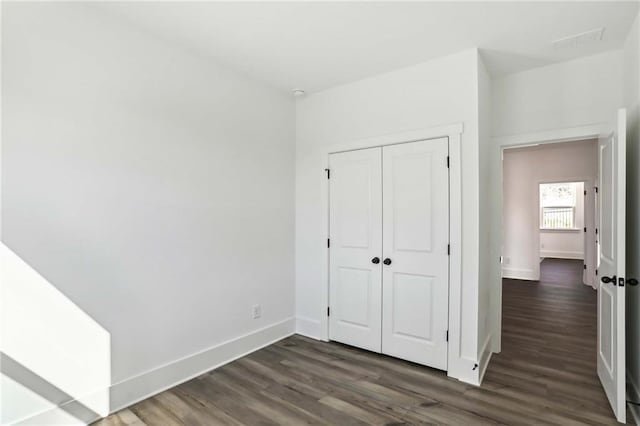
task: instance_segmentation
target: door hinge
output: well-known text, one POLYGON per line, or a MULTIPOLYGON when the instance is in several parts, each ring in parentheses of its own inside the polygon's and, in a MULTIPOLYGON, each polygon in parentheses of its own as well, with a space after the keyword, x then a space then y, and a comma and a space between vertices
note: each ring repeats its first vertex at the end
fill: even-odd
POLYGON ((326 168, 325 170, 327 174, 327 179, 330 179, 330 169, 326 168))
POLYGON ((327 242, 327 248, 330 248, 330 240, 328 237, 327 242))
POLYGON ((597 236, 598 232, 598 228, 595 229, 595 233, 597 236))
POLYGON ((327 307, 327 316, 330 316, 330 307, 327 307))
POLYGON ((447 249, 447 254, 450 255, 450 244, 448 244, 447 249))
POLYGON ((586 197, 587 193, 587 190, 584 190, 584 194, 586 197))
POLYGON ((598 269, 595 270, 595 275, 598 275, 598 269))
POLYGON ((598 186, 594 187, 595 191, 595 193, 598 193, 598 187, 596 187, 598 186))
POLYGON ((587 227, 584 227, 584 231, 586 234, 587 230, 587 227))
POLYGON ((449 330, 447 330, 446 333, 446 340, 448 343, 449 339, 449 330))
POLYGON ((446 160, 447 168, 450 168, 450 157, 448 156, 447 155, 446 160))
POLYGON ((587 269, 587 265, 585 264, 583 264, 583 269, 586 270, 587 269))

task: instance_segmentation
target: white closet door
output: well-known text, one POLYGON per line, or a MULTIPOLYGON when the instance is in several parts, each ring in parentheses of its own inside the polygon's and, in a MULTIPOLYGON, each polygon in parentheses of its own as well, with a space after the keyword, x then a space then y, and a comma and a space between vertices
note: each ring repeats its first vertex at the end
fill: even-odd
POLYGON ((447 162, 448 150, 448 138, 438 139, 383 147, 383 315, 382 353, 445 370, 447 369, 447 349, 449 270, 448 246, 449 242, 449 178, 447 162))
POLYGON ((330 291, 330 339, 377 352, 381 352, 381 265, 380 258, 382 250, 382 213, 381 148, 373 148, 330 155, 330 291))

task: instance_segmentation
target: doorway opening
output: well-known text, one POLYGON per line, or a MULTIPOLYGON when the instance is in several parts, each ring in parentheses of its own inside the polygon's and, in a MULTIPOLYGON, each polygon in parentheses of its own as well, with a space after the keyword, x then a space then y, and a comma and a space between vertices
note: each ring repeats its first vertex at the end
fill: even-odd
MULTIPOLYGON (((591 387, 591 400, 605 407, 609 405, 616 419, 623 424, 626 420, 625 368, 626 364, 625 313, 625 292, 627 287, 637 285, 636 277, 626 277, 625 252, 626 220, 626 109, 620 108, 605 124, 504 137, 497 141, 503 155, 502 167, 495 168, 502 173, 502 208, 496 214, 496 226, 501 253, 502 279, 496 281, 496 304, 498 314, 495 319, 496 341, 493 348, 517 370, 533 370, 536 382, 544 376, 545 386, 563 388, 575 381, 591 387), (565 284, 571 281, 578 285, 560 286, 545 280, 541 283, 539 243, 540 205, 531 210, 531 200, 539 204, 539 183, 588 182, 592 179, 596 183, 586 206, 594 206, 596 229, 595 248, 597 263, 587 261, 583 268, 594 268, 597 292, 584 283, 584 271, 581 280, 564 280, 565 284), (518 159, 517 154, 538 154, 545 149, 551 149, 550 155, 539 156, 535 162, 509 161, 510 156, 518 159), (532 176, 556 167, 558 175, 545 182, 532 176), (585 157, 574 151, 581 143, 590 147, 585 157), (575 328, 576 323, 582 324, 583 328, 575 328)), ((587 197, 591 194, 587 185, 587 197)), ((608 415, 603 412, 594 415, 608 415)))
POLYGON ((502 345, 500 359, 517 370, 522 383, 545 383, 546 389, 564 389, 562 403, 576 408, 589 406, 594 418, 613 420, 607 397, 598 377, 598 294, 595 290, 598 253, 597 227, 598 139, 586 139, 567 142, 510 148, 503 151, 503 198, 502 345))
POLYGON ((505 149, 503 155, 503 260, 502 277, 517 280, 539 281, 541 277, 541 266, 545 259, 562 259, 578 261, 582 267, 581 282, 594 288, 597 260, 596 192, 598 168, 597 139, 582 140, 505 149))
MULTIPOLYGON (((538 205, 539 219, 538 224, 539 240, 540 280, 549 279, 543 266, 553 264, 573 264, 578 268, 583 284, 597 288, 596 273, 598 267, 597 244, 598 229, 596 221, 597 217, 597 183, 594 177, 578 181, 555 180, 548 182, 544 179, 538 186, 538 193, 539 201, 538 205), (564 260, 564 262, 558 262, 554 260, 564 260)), ((589 155, 593 148, 585 144, 577 149, 577 155, 582 150, 584 154, 589 155)), ((596 169, 591 172, 596 174, 596 169)), ((584 172, 590 171, 585 168, 584 172)), ((546 174, 544 169, 541 173, 546 174)))

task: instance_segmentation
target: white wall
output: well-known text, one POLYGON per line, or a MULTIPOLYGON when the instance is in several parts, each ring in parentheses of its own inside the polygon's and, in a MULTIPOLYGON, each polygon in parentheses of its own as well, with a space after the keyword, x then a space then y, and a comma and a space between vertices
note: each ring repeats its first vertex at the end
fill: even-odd
MULTIPOLYGON (((539 222, 539 196, 538 187, 541 182, 589 180, 591 184, 586 187, 591 189, 590 200, 593 195, 593 188, 597 174, 597 152, 595 140, 589 141, 571 142, 516 149, 508 149, 504 151, 503 172, 503 277, 533 280, 539 279, 539 245, 542 240, 538 226, 539 222)), ((581 228, 576 234, 582 243, 583 232, 581 228)), ((594 258, 587 262, 588 267, 595 264, 594 258)), ((595 223, 590 228, 595 230, 595 223)))
POLYGON ((227 358, 293 331, 294 299, 294 102, 286 95, 165 43, 79 3, 3 3, 2 23, 3 101, 2 201, 3 241, 112 335, 112 409, 212 366, 207 350, 229 341, 235 345, 227 358), (252 305, 262 304, 262 318, 252 319, 252 305), (246 348, 233 339, 250 334, 251 344, 246 348))
POLYGON ((321 337, 321 319, 327 315, 322 292, 326 290, 326 284, 322 282, 323 254, 326 244, 322 219, 322 187, 326 181, 323 158, 327 146, 350 142, 356 139, 396 133, 412 129, 425 128, 460 122, 465 123, 462 138, 463 199, 463 272, 463 320, 460 356, 470 368, 477 359, 478 243, 478 183, 477 50, 470 50, 461 53, 313 94, 298 100, 296 114, 296 311, 298 331, 314 337, 321 337))
POLYGON ((103 416, 109 415, 109 388, 111 383, 110 334, 4 245, 0 242, 0 366, 4 384, 8 384, 8 388, 0 389, 0 424, 7 425, 32 417, 35 412, 50 410, 56 405, 76 400, 93 412, 103 416), (42 395, 48 395, 44 405, 42 395))
POLYGON ((622 98, 621 75, 622 55, 620 51, 611 51, 605 53, 561 63, 503 76, 495 79, 492 86, 493 136, 514 135, 595 124, 610 121, 616 109, 621 106, 622 98))
POLYGON ((478 333, 478 351, 481 368, 486 368, 489 357, 494 348, 491 344, 495 318, 491 313, 495 310, 495 283, 500 277, 499 251, 484 248, 493 248, 491 241, 499 239, 491 231, 496 203, 495 199, 487 195, 492 193, 491 186, 494 182, 495 174, 491 167, 491 161, 493 150, 491 124, 492 109, 491 111, 492 83, 491 78, 482 60, 482 55, 478 56, 478 94, 477 103, 479 123, 479 240, 480 247, 479 254, 478 333))
MULTIPOLYGON (((639 64, 640 46, 639 18, 637 17, 624 47, 624 72, 623 76, 624 90, 624 104, 628 110, 627 123, 627 179, 626 264, 626 273, 628 278, 633 277, 640 280, 640 224, 638 219, 640 210, 640 110, 639 106, 640 92, 639 76, 640 72, 639 64)), ((640 288, 636 287, 626 286, 627 318, 626 317, 627 331, 627 375, 634 389, 631 396, 636 402, 640 396, 640 288)))
MULTIPOLYGON (((584 182, 576 182, 576 195, 577 193, 574 215, 574 228, 577 230, 564 231, 540 229, 539 234, 539 242, 540 258, 546 258, 579 259, 584 261, 584 245, 585 241, 583 228, 586 226, 585 221, 585 197, 583 196, 584 186, 584 182)), ((595 211, 594 204, 591 204, 592 209, 590 210, 595 211)), ((589 184, 588 186, 591 190, 593 185, 589 184)))

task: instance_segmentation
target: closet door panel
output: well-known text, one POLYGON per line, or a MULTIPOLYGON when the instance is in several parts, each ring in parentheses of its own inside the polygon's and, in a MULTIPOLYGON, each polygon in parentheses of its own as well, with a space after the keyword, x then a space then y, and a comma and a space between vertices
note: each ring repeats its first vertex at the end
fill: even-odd
POLYGON ((447 161, 448 149, 448 140, 444 138, 383 147, 383 258, 390 260, 389 264, 383 264, 383 304, 382 353, 446 370, 447 350, 449 267, 448 247, 449 241, 449 186, 447 161))
POLYGON ((382 197, 381 148, 373 148, 330 155, 330 242, 330 339, 377 352, 381 352, 381 262, 373 264, 372 259, 381 257, 382 248, 382 197))

